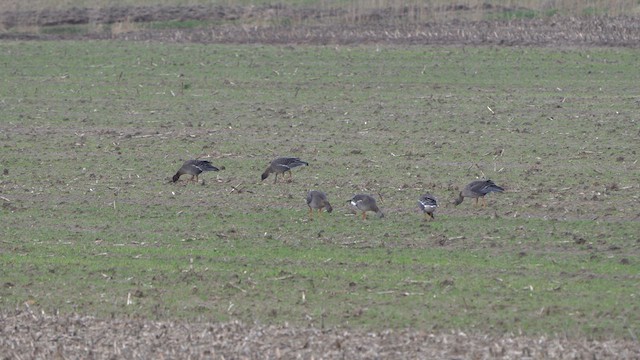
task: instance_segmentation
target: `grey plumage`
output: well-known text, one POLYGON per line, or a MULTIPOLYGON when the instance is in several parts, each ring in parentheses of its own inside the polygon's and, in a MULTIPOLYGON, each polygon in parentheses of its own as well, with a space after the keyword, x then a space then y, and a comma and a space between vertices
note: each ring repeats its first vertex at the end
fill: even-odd
POLYGON ((181 175, 187 174, 192 176, 190 180, 198 181, 198 175, 203 172, 210 171, 219 171, 219 169, 211 164, 209 161, 203 160, 187 160, 172 178, 173 182, 177 182, 181 175))
POLYGON ((298 158, 294 157, 280 157, 273 160, 261 176, 262 180, 265 180, 271 173, 275 173, 274 183, 276 183, 278 174, 283 174, 283 177, 285 172, 290 172, 290 176, 292 176, 290 170, 293 168, 301 166, 308 166, 308 163, 298 158))
POLYGON ((463 202, 465 197, 474 198, 476 199, 476 204, 478 203, 478 199, 481 198, 483 203, 483 207, 486 207, 486 201, 484 198, 484 196, 492 192, 502 192, 505 190, 503 188, 497 185, 491 180, 476 180, 466 185, 460 193, 458 197, 454 202, 456 206, 463 202))
POLYGON ((420 197, 418 201, 418 205, 420 209, 424 214, 434 220, 434 216, 433 214, 438 206, 437 200, 434 196, 429 193, 425 193, 420 197))
POLYGON ((359 194, 354 196, 351 200, 347 201, 353 206, 362 212, 362 216, 363 220, 366 220, 366 212, 371 211, 377 213, 380 218, 385 217, 381 210, 377 206, 375 198, 369 195, 363 194, 359 194))
POLYGON ((327 198, 327 195, 323 192, 313 190, 308 192, 306 199, 306 202, 309 207, 309 214, 312 219, 313 217, 313 210, 318 210, 318 214, 321 214, 323 207, 330 214, 333 210, 333 209, 327 198))

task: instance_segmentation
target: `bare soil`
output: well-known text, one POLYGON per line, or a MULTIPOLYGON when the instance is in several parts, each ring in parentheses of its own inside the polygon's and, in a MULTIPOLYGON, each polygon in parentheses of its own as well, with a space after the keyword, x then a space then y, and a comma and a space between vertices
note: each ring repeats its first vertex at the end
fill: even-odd
POLYGON ((29 309, 0 315, 0 350, 4 359, 42 358, 46 359, 93 358, 97 359, 116 358, 136 359, 140 358, 229 359, 290 359, 294 358, 359 359, 389 358, 398 359, 481 359, 489 358, 512 359, 607 359, 640 359, 640 346, 632 341, 596 341, 549 337, 533 338, 513 335, 500 337, 460 332, 441 334, 412 330, 365 332, 361 330, 302 328, 284 325, 280 326, 246 325, 238 322, 220 323, 193 323, 136 319, 98 319, 86 316, 52 316, 35 313, 29 309))
MULTIPOLYGON (((377 9, 351 15, 343 9, 325 9, 293 8, 280 5, 264 6, 175 6, 117 7, 96 9, 74 8, 64 10, 10 11, 0 13, 0 25, 6 29, 18 27, 37 27, 41 30, 48 27, 83 24, 101 25, 118 23, 139 24, 155 22, 199 20, 207 22, 204 27, 159 30, 141 26, 130 26, 125 30, 89 31, 85 33, 52 33, 45 31, 28 32, 10 31, 0 34, 0 39, 45 40, 78 39, 112 39, 215 43, 315 44, 358 44, 365 43, 536 46, 616 46, 635 47, 640 45, 640 21, 632 17, 567 17, 523 18, 515 20, 460 20, 469 18, 479 10, 462 6, 439 9, 420 8, 377 9), (439 19, 438 13, 451 20, 426 21, 421 18, 439 19)), ((482 11, 499 14, 515 10, 484 5, 482 11)))

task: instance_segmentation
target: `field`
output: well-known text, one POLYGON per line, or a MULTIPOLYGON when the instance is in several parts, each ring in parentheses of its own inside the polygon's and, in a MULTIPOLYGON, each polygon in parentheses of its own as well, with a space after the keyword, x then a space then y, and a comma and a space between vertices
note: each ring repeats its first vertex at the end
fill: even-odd
POLYGON ((247 356, 260 352, 266 357, 459 357, 638 357, 640 250, 638 82, 640 53, 635 47, 520 47, 369 44, 355 45, 212 44, 85 39, 57 41, 2 41, 0 73, 0 184, 1 222, 0 350, 13 356, 72 357, 148 357, 153 354, 200 357, 247 356), (451 202, 466 182, 489 177, 507 190, 487 197, 487 208, 476 207, 469 199, 456 207, 451 202), (311 163, 277 184, 259 177, 272 158, 295 155, 311 163), (185 159, 205 158, 224 170, 200 175, 200 184, 169 181, 185 159), (362 221, 346 202, 356 193, 374 194, 386 216, 362 221), (304 199, 309 189, 326 191, 335 211, 310 220, 304 199), (437 196, 441 205, 431 222, 417 210, 417 198, 427 190, 437 196))

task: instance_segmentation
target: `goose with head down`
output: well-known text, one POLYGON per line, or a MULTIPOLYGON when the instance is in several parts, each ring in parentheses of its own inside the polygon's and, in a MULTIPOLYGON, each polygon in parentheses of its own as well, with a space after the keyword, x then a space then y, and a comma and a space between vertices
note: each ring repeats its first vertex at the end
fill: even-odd
POLYGON ((330 214, 333 210, 333 209, 327 198, 327 196, 324 192, 313 190, 308 192, 306 199, 306 202, 309 208, 309 214, 311 219, 313 219, 313 211, 317 209, 319 217, 323 208, 330 214))
POLYGON ((486 207, 486 201, 484 197, 488 194, 492 192, 503 192, 505 189, 497 185, 493 181, 486 179, 488 180, 479 180, 473 181, 465 186, 461 192, 459 193, 458 198, 453 201, 456 206, 462 203, 465 197, 472 198, 476 199, 475 203, 478 204, 478 200, 482 198, 483 207, 486 207))
POLYGON ((299 158, 295 157, 280 157, 273 160, 263 173, 260 179, 264 180, 272 173, 276 174, 275 175, 274 183, 276 183, 278 174, 284 175, 288 171, 290 175, 290 179, 292 177, 291 170, 296 167, 309 165, 307 162, 303 161, 299 158))
POLYGON ((198 182, 198 175, 203 172, 210 171, 219 171, 219 168, 212 165, 209 161, 203 160, 189 160, 185 162, 173 177, 172 180, 174 183, 177 182, 182 175, 191 175, 191 179, 188 180, 198 182))
POLYGON ((348 201, 353 206, 358 210, 362 211, 362 219, 366 221, 366 214, 368 211, 375 212, 380 218, 384 217, 384 214, 377 206, 375 198, 369 195, 363 194, 358 194, 348 201))
POLYGON ((425 215, 425 219, 429 217, 434 220, 434 215, 433 215, 435 211, 438 206, 437 200, 434 196, 429 193, 425 193, 420 197, 418 201, 418 205, 420 209, 425 215))

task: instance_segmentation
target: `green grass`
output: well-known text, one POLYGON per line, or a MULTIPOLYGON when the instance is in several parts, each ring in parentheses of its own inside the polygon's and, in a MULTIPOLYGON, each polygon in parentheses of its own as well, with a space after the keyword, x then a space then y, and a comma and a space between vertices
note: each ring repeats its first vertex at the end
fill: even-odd
POLYGON ((417 47, 290 47, 69 41, 65 42, 5 42, 2 51, 0 101, 0 172, 1 220, 0 265, 3 269, 0 308, 9 310, 28 302, 44 311, 170 319, 177 318, 356 327, 370 329, 413 327, 441 331, 455 329, 494 333, 557 334, 592 337, 628 337, 638 333, 639 230, 638 213, 637 113, 638 51, 633 49, 577 49, 417 47), (489 195, 487 209, 476 208, 467 200, 457 208, 450 204, 460 186, 484 174, 508 189, 506 193, 489 195), (225 171, 203 174, 205 185, 175 185, 168 182, 183 160, 204 154, 225 171), (296 154, 312 166, 295 170, 292 183, 260 182, 259 176, 273 156, 296 154), (361 221, 350 213, 346 200, 360 191, 381 196, 386 218, 361 221), (336 211, 309 222, 304 197, 309 188, 326 191, 336 211), (424 221, 416 208, 417 197, 426 190, 438 196, 441 206, 433 222, 424 221))

